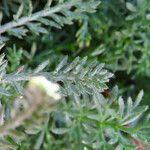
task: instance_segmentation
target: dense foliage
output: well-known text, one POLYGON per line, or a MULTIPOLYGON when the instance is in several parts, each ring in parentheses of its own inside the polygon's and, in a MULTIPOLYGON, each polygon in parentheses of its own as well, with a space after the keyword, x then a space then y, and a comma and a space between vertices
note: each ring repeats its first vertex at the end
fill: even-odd
POLYGON ((149 84, 150 76, 150 1, 148 0, 55 0, 2 0, 0 3, 0 105, 0 149, 5 150, 13 149, 22 150, 26 150, 30 149, 37 150, 79 149, 90 150, 92 149, 97 150, 149 150, 150 136, 149 92, 150 88, 149 84))

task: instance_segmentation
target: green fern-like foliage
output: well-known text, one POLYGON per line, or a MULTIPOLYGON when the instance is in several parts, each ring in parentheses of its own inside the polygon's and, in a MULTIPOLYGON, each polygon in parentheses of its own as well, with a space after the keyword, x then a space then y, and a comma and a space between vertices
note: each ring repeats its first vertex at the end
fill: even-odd
MULTIPOLYGON (((82 17, 82 13, 87 11, 92 12, 94 12, 99 3, 98 1, 93 1, 95 0, 90 1, 86 1, 86 2, 78 0, 72 0, 70 1, 66 1, 58 2, 56 0, 56 4, 55 4, 51 6, 51 2, 53 1, 48 2, 45 7, 44 10, 39 11, 32 14, 32 11, 33 7, 31 1, 29 4, 30 7, 29 14, 25 16, 21 16, 23 12, 25 6, 24 2, 20 1, 19 4, 21 6, 16 5, 17 8, 18 6, 18 10, 14 16, 14 18, 15 20, 11 22, 5 24, 0 27, 0 34, 7 32, 9 36, 10 35, 16 36, 17 38, 22 39, 26 34, 29 30, 33 33, 37 35, 39 35, 39 33, 48 33, 47 29, 47 25, 49 27, 55 27, 61 29, 61 27, 65 25, 66 24, 72 24, 72 21, 76 19, 78 19, 82 17)), ((8 39, 5 37, 1 36, 1 43, 8 39)))
POLYGON ((107 63, 109 68, 110 68, 114 71, 122 71, 127 70, 127 74, 135 72, 139 75, 145 76, 149 76, 149 70, 150 66, 149 59, 150 55, 148 50, 150 46, 148 41, 149 37, 149 32, 147 32, 149 29, 150 18, 149 17, 149 10, 150 2, 146 0, 139 0, 127 1, 129 2, 118 0, 120 1, 111 1, 103 0, 99 6, 96 13, 92 14, 88 14, 88 16, 82 20, 77 31, 77 42, 79 46, 83 48, 91 45, 86 43, 97 41, 95 44, 95 51, 92 50, 91 55, 107 63), (83 39, 83 34, 86 35, 83 39), (109 58, 113 56, 110 60, 109 58))
MULTIPOLYGON (((139 0, 132 2, 102 0, 101 5, 99 0, 45 0, 41 1, 37 0, 2 0, 0 7, 0 50, 7 54, 0 54, 0 149, 5 150, 52 150, 57 150, 61 149, 66 150, 74 150, 78 149, 91 150, 132 150, 149 148, 150 138, 150 124, 149 107, 141 103, 144 93, 142 89, 136 98, 126 98, 126 93, 122 93, 125 88, 119 90, 116 85, 111 91, 111 85, 117 80, 113 78, 113 72, 122 70, 128 73, 132 72, 149 74, 149 45, 147 29, 149 29, 149 2, 144 0, 139 0), (123 18, 119 14, 123 9, 123 18), (39 64, 35 69, 36 62, 39 64), (98 13, 94 13, 97 9, 98 13), (75 22, 74 26, 70 26, 75 22), (87 51, 83 51, 86 47, 87 51), (106 62, 106 64, 99 62, 106 62), (81 54, 81 57, 77 56, 81 54)), ((126 88, 130 94, 130 89, 126 88)))
MULTIPOLYGON (((60 82, 63 84, 62 89, 62 93, 65 95, 71 95, 74 93, 78 94, 78 95, 86 93, 91 94, 93 94, 95 91, 102 92, 103 90, 108 88, 106 84, 113 75, 113 74, 109 72, 105 69, 103 69, 104 65, 105 64, 100 64, 99 65, 97 61, 89 62, 87 61, 87 57, 81 59, 78 57, 73 61, 69 64, 66 59, 69 57, 64 57, 64 58, 56 68, 51 72, 44 72, 43 69, 48 65, 49 61, 46 61, 41 64, 36 68, 34 72, 16 72, 8 74, 6 74, 7 61, 2 59, 4 59, 4 55, 2 55, 1 58, 1 84, 9 84, 13 85, 21 94, 22 88, 19 83, 21 81, 26 81, 31 79, 31 77, 36 76, 42 75, 48 78, 52 81, 56 82, 60 82), (89 64, 89 65, 86 64, 90 63, 89 64)), ((8 95, 9 92, 2 88, 1 93, 8 95)))
MULTIPOLYGON (((6 73, 7 62, 4 58, 4 55, 1 55, 1 76, 2 76, 1 80, 1 84, 6 85, 12 84, 15 88, 17 86, 18 91, 23 88, 20 85, 21 81, 30 80, 33 76, 37 76, 42 75, 48 78, 52 81, 60 83, 61 87, 61 92, 65 97, 68 95, 74 95, 75 93, 79 96, 85 94, 93 94, 95 91, 100 92, 109 87, 105 83, 109 81, 109 78, 113 75, 103 68, 104 64, 98 65, 98 62, 90 62, 91 65, 86 66, 88 62, 86 57, 81 60, 78 56, 70 65, 67 61, 67 57, 64 58, 56 68, 53 72, 44 72, 43 69, 47 66, 48 62, 47 60, 41 64, 35 69, 33 73, 23 72, 18 72, 7 74, 6 73)), ((29 93, 26 97, 20 100, 20 98, 15 100, 15 108, 11 111, 18 111, 22 104, 25 105, 26 107, 26 103, 24 104, 24 101, 29 101, 30 107, 25 109, 22 113, 16 112, 18 115, 7 123, 1 126, 0 134, 4 137, 1 141, 1 146, 5 149, 9 148, 14 149, 20 145, 22 141, 26 140, 26 135, 34 135, 39 133, 43 131, 43 123, 45 124, 49 123, 49 115, 44 116, 46 117, 41 117, 43 110, 49 113, 49 108, 51 111, 51 106, 44 104, 40 111, 39 108, 39 102, 36 107, 36 101, 31 103, 31 99, 29 93), (26 134, 22 134, 23 131, 16 130, 16 127, 24 125, 26 134), (21 119, 27 112, 32 110, 32 107, 35 107, 34 111, 27 116, 25 116, 25 119, 21 119), (29 118, 32 119, 25 122, 23 121, 29 118), (35 110, 38 110, 35 115, 33 115, 35 110), (18 120, 21 120, 18 125, 17 122, 18 120), (20 102, 21 104, 16 104, 20 102)), ((11 94, 5 88, 1 88, 1 93, 7 96, 11 94)), ((35 145, 35 147, 41 147, 43 143, 35 145)), ((35 92, 35 96, 40 97, 36 94, 35 92)), ((2 116, 5 114, 4 111, 2 116)))
MULTIPOLYGON (((141 139, 141 141, 149 142, 149 120, 146 120, 142 123, 138 123, 142 114, 148 109, 148 107, 139 105, 143 95, 143 91, 141 91, 134 102, 130 97, 126 101, 121 97, 118 98, 118 88, 115 86, 111 92, 111 96, 106 98, 101 93, 95 93, 91 98, 87 94, 83 94, 83 99, 76 95, 72 97, 70 102, 64 102, 61 106, 62 109, 55 112, 54 117, 58 124, 52 124, 51 130, 55 135, 59 135, 62 139, 58 140, 55 137, 52 145, 55 147, 57 145, 57 149, 63 146, 66 149, 77 149, 75 148, 82 149, 86 148, 89 149, 131 149, 136 150, 137 146, 134 142, 135 139, 141 139)), ((53 135, 50 135, 52 140, 53 135)))
MULTIPOLYGON (((48 105, 47 102, 43 102, 44 97, 39 95, 37 96, 38 91, 30 91, 25 93, 25 97, 21 100, 20 98, 14 101, 15 107, 11 112, 15 111, 16 112, 17 116, 11 120, 5 123, 1 126, 0 133, 2 137, 1 144, 3 148, 8 148, 13 149, 22 146, 22 141, 26 140, 26 136, 31 135, 31 137, 40 136, 35 140, 35 144, 29 143, 25 146, 26 148, 35 147, 38 149, 44 147, 43 142, 49 142, 45 139, 45 135, 49 136, 53 140, 50 145, 46 144, 46 150, 53 146, 55 150, 65 145, 64 148, 69 149, 75 149, 77 146, 79 149, 88 148, 94 149, 123 148, 127 147, 135 150, 137 146, 134 141, 138 139, 144 142, 149 142, 149 119, 145 120, 141 125, 138 122, 143 114, 149 108, 146 106, 139 106, 143 96, 143 91, 141 91, 134 102, 130 97, 125 102, 122 97, 118 97, 118 88, 116 87, 111 91, 108 97, 104 97, 101 93, 108 88, 105 83, 108 82, 112 74, 103 69, 103 64, 98 65, 97 62, 90 62, 87 67, 87 57, 82 59, 78 57, 71 63, 67 65, 67 57, 65 57, 56 68, 53 72, 39 72, 48 64, 47 60, 37 67, 32 75, 28 73, 10 74, 4 74, 5 78, 1 80, 6 84, 11 83, 10 80, 16 79, 16 84, 19 81, 23 81, 26 79, 31 79, 32 76, 40 76, 40 73, 55 82, 59 83, 61 87, 60 91, 63 97, 69 96, 69 102, 64 99, 60 104, 61 109, 51 112, 51 105, 48 105), (15 129, 19 126, 24 126, 26 134, 22 134, 22 130, 15 129), (21 105, 26 106, 22 113, 18 113, 16 111, 20 109, 21 105), (35 99, 31 95, 42 99, 36 104, 35 99), (54 134, 62 137, 61 141, 55 138, 54 134), (28 116, 24 115, 25 114, 31 111, 28 116), (29 102, 28 108, 25 101, 29 102), (49 129, 53 133, 49 134, 49 129), (67 141, 67 145, 63 142, 67 141), (72 145, 71 141, 75 141, 72 145), (42 102, 42 108, 40 106, 42 102)), ((1 117, 5 114, 1 106, 1 117)), ((2 61, 1 64, 6 66, 6 61, 2 61)), ((0 57, 3 58, 4 54, 0 57)))
POLYGON ((92 94, 96 91, 98 92, 102 92, 103 90, 108 88, 106 84, 109 80, 113 75, 113 74, 109 72, 105 69, 103 69, 104 65, 105 64, 98 64, 98 62, 97 61, 89 62, 87 61, 87 57, 81 59, 78 57, 73 60, 69 65, 67 62, 67 57, 65 57, 56 68, 54 72, 52 73, 52 77, 49 78, 53 79, 56 82, 60 81, 63 82, 65 88, 64 90, 64 94, 67 95, 71 95, 75 93, 78 95, 86 93, 91 94, 92 94))

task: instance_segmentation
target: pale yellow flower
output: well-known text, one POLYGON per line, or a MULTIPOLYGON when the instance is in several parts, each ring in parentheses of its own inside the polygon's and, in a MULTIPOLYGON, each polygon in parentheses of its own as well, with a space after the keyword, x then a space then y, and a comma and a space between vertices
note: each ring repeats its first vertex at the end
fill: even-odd
POLYGON ((29 82, 29 86, 34 86, 38 88, 44 92, 49 96, 55 99, 55 100, 59 100, 60 98, 60 94, 58 92, 59 88, 58 84, 54 83, 53 83, 45 78, 44 76, 38 76, 36 77, 32 77, 30 81, 29 82))

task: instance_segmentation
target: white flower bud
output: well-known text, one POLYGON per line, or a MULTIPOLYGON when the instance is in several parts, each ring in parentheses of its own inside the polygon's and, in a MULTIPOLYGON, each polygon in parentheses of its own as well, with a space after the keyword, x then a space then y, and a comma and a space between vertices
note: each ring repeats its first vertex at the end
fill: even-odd
POLYGON ((38 88, 44 92, 49 96, 55 99, 55 100, 59 100, 60 98, 60 94, 57 93, 59 89, 59 88, 58 84, 54 83, 53 83, 45 78, 44 76, 39 76, 31 78, 31 80, 29 82, 29 87, 32 87, 33 86, 38 88))

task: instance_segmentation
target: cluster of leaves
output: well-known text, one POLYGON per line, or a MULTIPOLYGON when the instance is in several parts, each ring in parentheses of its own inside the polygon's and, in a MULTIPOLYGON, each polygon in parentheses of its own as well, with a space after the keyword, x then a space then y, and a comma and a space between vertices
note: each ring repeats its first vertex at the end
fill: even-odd
POLYGON ((138 106, 142 98, 143 92, 142 90, 138 95, 134 103, 130 96, 125 103, 122 97, 118 97, 118 88, 114 87, 110 94, 110 97, 105 97, 101 94, 95 92, 91 98, 85 93, 82 98, 76 95, 75 95, 70 98, 73 101, 69 102, 63 102, 61 111, 55 111, 54 115, 54 119, 55 119, 57 123, 52 125, 51 130, 55 135, 59 135, 59 142, 54 136, 54 140, 52 143, 53 146, 57 145, 57 149, 63 146, 66 149, 85 149, 83 148, 92 149, 135 149, 138 147, 133 144, 133 138, 137 138, 143 140, 149 141, 149 130, 148 121, 143 124, 136 126, 140 116, 147 110, 147 106, 138 106))
MULTIPOLYGON (((125 70, 129 73, 133 72, 133 71, 140 75, 149 76, 150 72, 149 68, 150 64, 149 60, 150 56, 149 51, 149 25, 150 21, 149 16, 149 10, 150 2, 146 0, 140 0, 128 2, 122 1, 111 1, 104 0, 99 7, 97 12, 93 14, 89 14, 86 20, 89 24, 89 28, 87 30, 87 26, 84 26, 84 31, 82 25, 78 32, 82 29, 82 34, 77 34, 79 40, 83 34, 89 34, 92 38, 86 38, 90 43, 90 39, 97 42, 95 45, 96 47, 95 51, 92 50, 91 54, 93 57, 97 57, 101 60, 108 63, 108 66, 114 71, 121 70, 125 70), (112 59, 110 60, 110 56, 112 59)), ((84 24, 85 20, 82 20, 83 24, 84 24)))
MULTIPOLYGON (((52 1, 48 1, 46 4, 45 9, 31 14, 33 10, 32 11, 33 7, 31 1, 29 4, 30 8, 27 16, 21 17, 22 14, 25 6, 24 2, 20 1, 18 5, 16 4, 16 8, 18 6, 18 10, 14 16, 13 17, 14 20, 0 27, 0 34, 1 34, 7 31, 8 35, 12 35, 17 37, 20 39, 22 39, 24 35, 25 36, 29 29, 33 34, 38 35, 40 34, 38 33, 48 33, 48 30, 45 28, 51 27, 55 27, 60 29, 66 24, 72 24, 72 20, 82 18, 82 12, 86 11, 93 12, 99 3, 100 2, 92 1, 83 2, 81 1, 76 1, 72 0, 70 1, 63 2, 59 1, 57 3, 51 6, 52 1), (73 8, 74 11, 73 12, 71 8, 73 8), (25 24, 25 28, 24 26, 25 24)), ((1 36, 1 43, 8 39, 9 38, 5 37, 1 36)))
MULTIPOLYGON (((148 106, 140 104, 143 97, 143 91, 140 92, 135 100, 121 97, 117 86, 110 90, 113 85, 110 80, 114 74, 110 72, 121 71, 126 72, 123 79, 127 80, 126 74, 138 80, 137 73, 145 77, 150 75, 149 47, 149 10, 150 2, 147 0, 137 0, 125 2, 124 0, 113 1, 105 0, 100 1, 98 0, 45 0, 41 1, 37 0, 2 0, 0 8, 0 43, 0 47, 6 54, 7 60, 4 59, 5 55, 0 55, 0 95, 1 99, 0 108, 0 149, 6 150, 13 149, 34 149, 38 150, 43 149, 47 150, 52 149, 85 149, 106 150, 113 149, 120 150, 145 148, 150 142, 150 118, 148 114, 148 106), (56 109, 52 110, 52 105, 38 89, 25 89, 26 81, 36 76, 43 76, 52 81, 60 85, 61 100, 57 106, 56 109), (104 66, 108 67, 105 70, 104 66), (133 77, 132 73, 136 74, 133 77), (110 87, 106 84, 109 83, 110 87), (38 63, 39 65, 35 68, 38 63)), ((122 86, 121 92, 126 89, 130 92, 128 87, 124 87, 121 80, 117 80, 122 86)))
POLYGON ((123 84, 125 81, 125 86, 131 85, 130 90, 140 88, 138 89, 144 88, 147 102, 149 100, 149 96, 148 92, 149 88, 143 84, 146 77, 148 81, 150 76, 149 71, 149 41, 149 18, 148 20, 150 2, 146 0, 122 1, 113 2, 103 0, 102 7, 99 6, 99 11, 97 11, 97 15, 92 15, 96 23, 98 23, 97 28, 91 24, 88 31, 91 31, 91 35, 94 32, 93 39, 99 43, 94 47, 96 47, 94 53, 91 45, 90 51, 92 58, 97 57, 99 61, 104 61, 107 65, 107 67, 114 71, 124 72, 123 78, 121 73, 120 77, 124 79, 123 80, 123 84), (96 16, 97 16, 101 19, 96 19, 96 16), (94 29, 99 29, 94 31, 94 29))
MULTIPOLYGON (((28 92, 22 102, 26 101, 30 103, 29 108, 24 110, 20 115, 17 111, 18 117, 1 126, 0 135, 3 137, 1 143, 2 147, 13 149, 19 146, 27 148, 32 147, 48 149, 52 147, 55 149, 62 148, 74 149, 78 147, 80 149, 88 148, 93 149, 106 149, 110 148, 112 149, 116 147, 119 149, 128 148, 136 149, 137 145, 134 144, 133 139, 137 138, 145 142, 149 142, 149 118, 144 118, 146 119, 142 125, 138 124, 138 121, 143 113, 149 108, 146 106, 139 106, 143 96, 143 91, 140 92, 135 102, 129 97, 126 104, 121 96, 118 99, 118 88, 114 87, 112 91, 106 97, 101 94, 107 87, 105 83, 108 82, 112 74, 103 69, 103 64, 97 65, 96 62, 90 63, 92 67, 83 67, 86 61, 86 57, 80 60, 78 56, 72 63, 66 65, 68 57, 65 57, 56 68, 53 72, 41 72, 42 75, 49 77, 52 81, 60 83, 62 96, 65 96, 60 105, 59 110, 55 109, 52 113, 47 110, 51 110, 51 107, 42 101, 42 97, 36 107, 36 101, 32 101, 38 98, 31 98, 31 94, 39 98, 40 95, 37 96, 37 91, 33 93, 28 92), (24 114, 31 111, 32 116, 32 106, 34 106, 36 111, 35 115, 26 123, 22 124, 18 124, 18 120, 23 120, 24 114), (32 135, 30 139, 35 141, 35 145, 33 145, 21 134, 19 134, 20 129, 14 130, 18 125, 22 125, 25 129, 26 135, 32 135), (40 112, 39 106, 43 103, 40 112), (40 137, 31 139, 37 135, 40 137), (45 117, 41 117, 43 112, 45 117), (51 143, 46 143, 48 142, 51 138, 51 143), (65 98, 69 97, 69 101, 65 98), (46 134, 50 139, 47 139, 46 134), (82 72, 80 75, 78 71, 82 72), (47 115, 45 115, 46 111, 47 115)), ((21 78, 14 77, 14 74, 4 75, 6 78, 0 81, 8 81, 7 84, 11 80, 18 83, 18 81, 22 80, 24 81, 26 75, 30 80, 29 73, 16 74, 21 78)), ((35 69, 33 76, 36 76, 39 71, 43 70, 48 63, 44 62, 35 69)), ((16 106, 14 111, 20 110, 19 104, 23 100, 15 100, 16 106)))
MULTIPOLYGON (((41 53, 46 56, 48 52, 52 54, 52 58, 53 63, 57 63, 58 55, 62 55, 66 54, 70 55, 70 58, 80 55, 81 57, 88 55, 92 59, 96 59, 100 62, 106 63, 106 67, 112 70, 112 72, 116 73, 118 77, 116 81, 124 88, 124 85, 129 87, 126 89, 130 88, 130 91, 137 90, 136 92, 142 88, 147 92, 145 92, 146 100, 148 101, 150 97, 149 92, 149 88, 146 84, 142 85, 150 78, 149 73, 149 34, 149 7, 150 5, 148 0, 138 0, 130 1, 120 0, 116 1, 102 0, 95 13, 90 14, 86 13, 85 17, 80 19, 74 24, 71 27, 69 26, 63 28, 62 32, 57 32, 57 30, 52 30, 50 34, 42 36, 42 40, 43 44, 38 44, 40 40, 37 36, 37 38, 33 40, 44 49, 41 53)), ((38 57, 34 59, 38 61, 38 57)))

